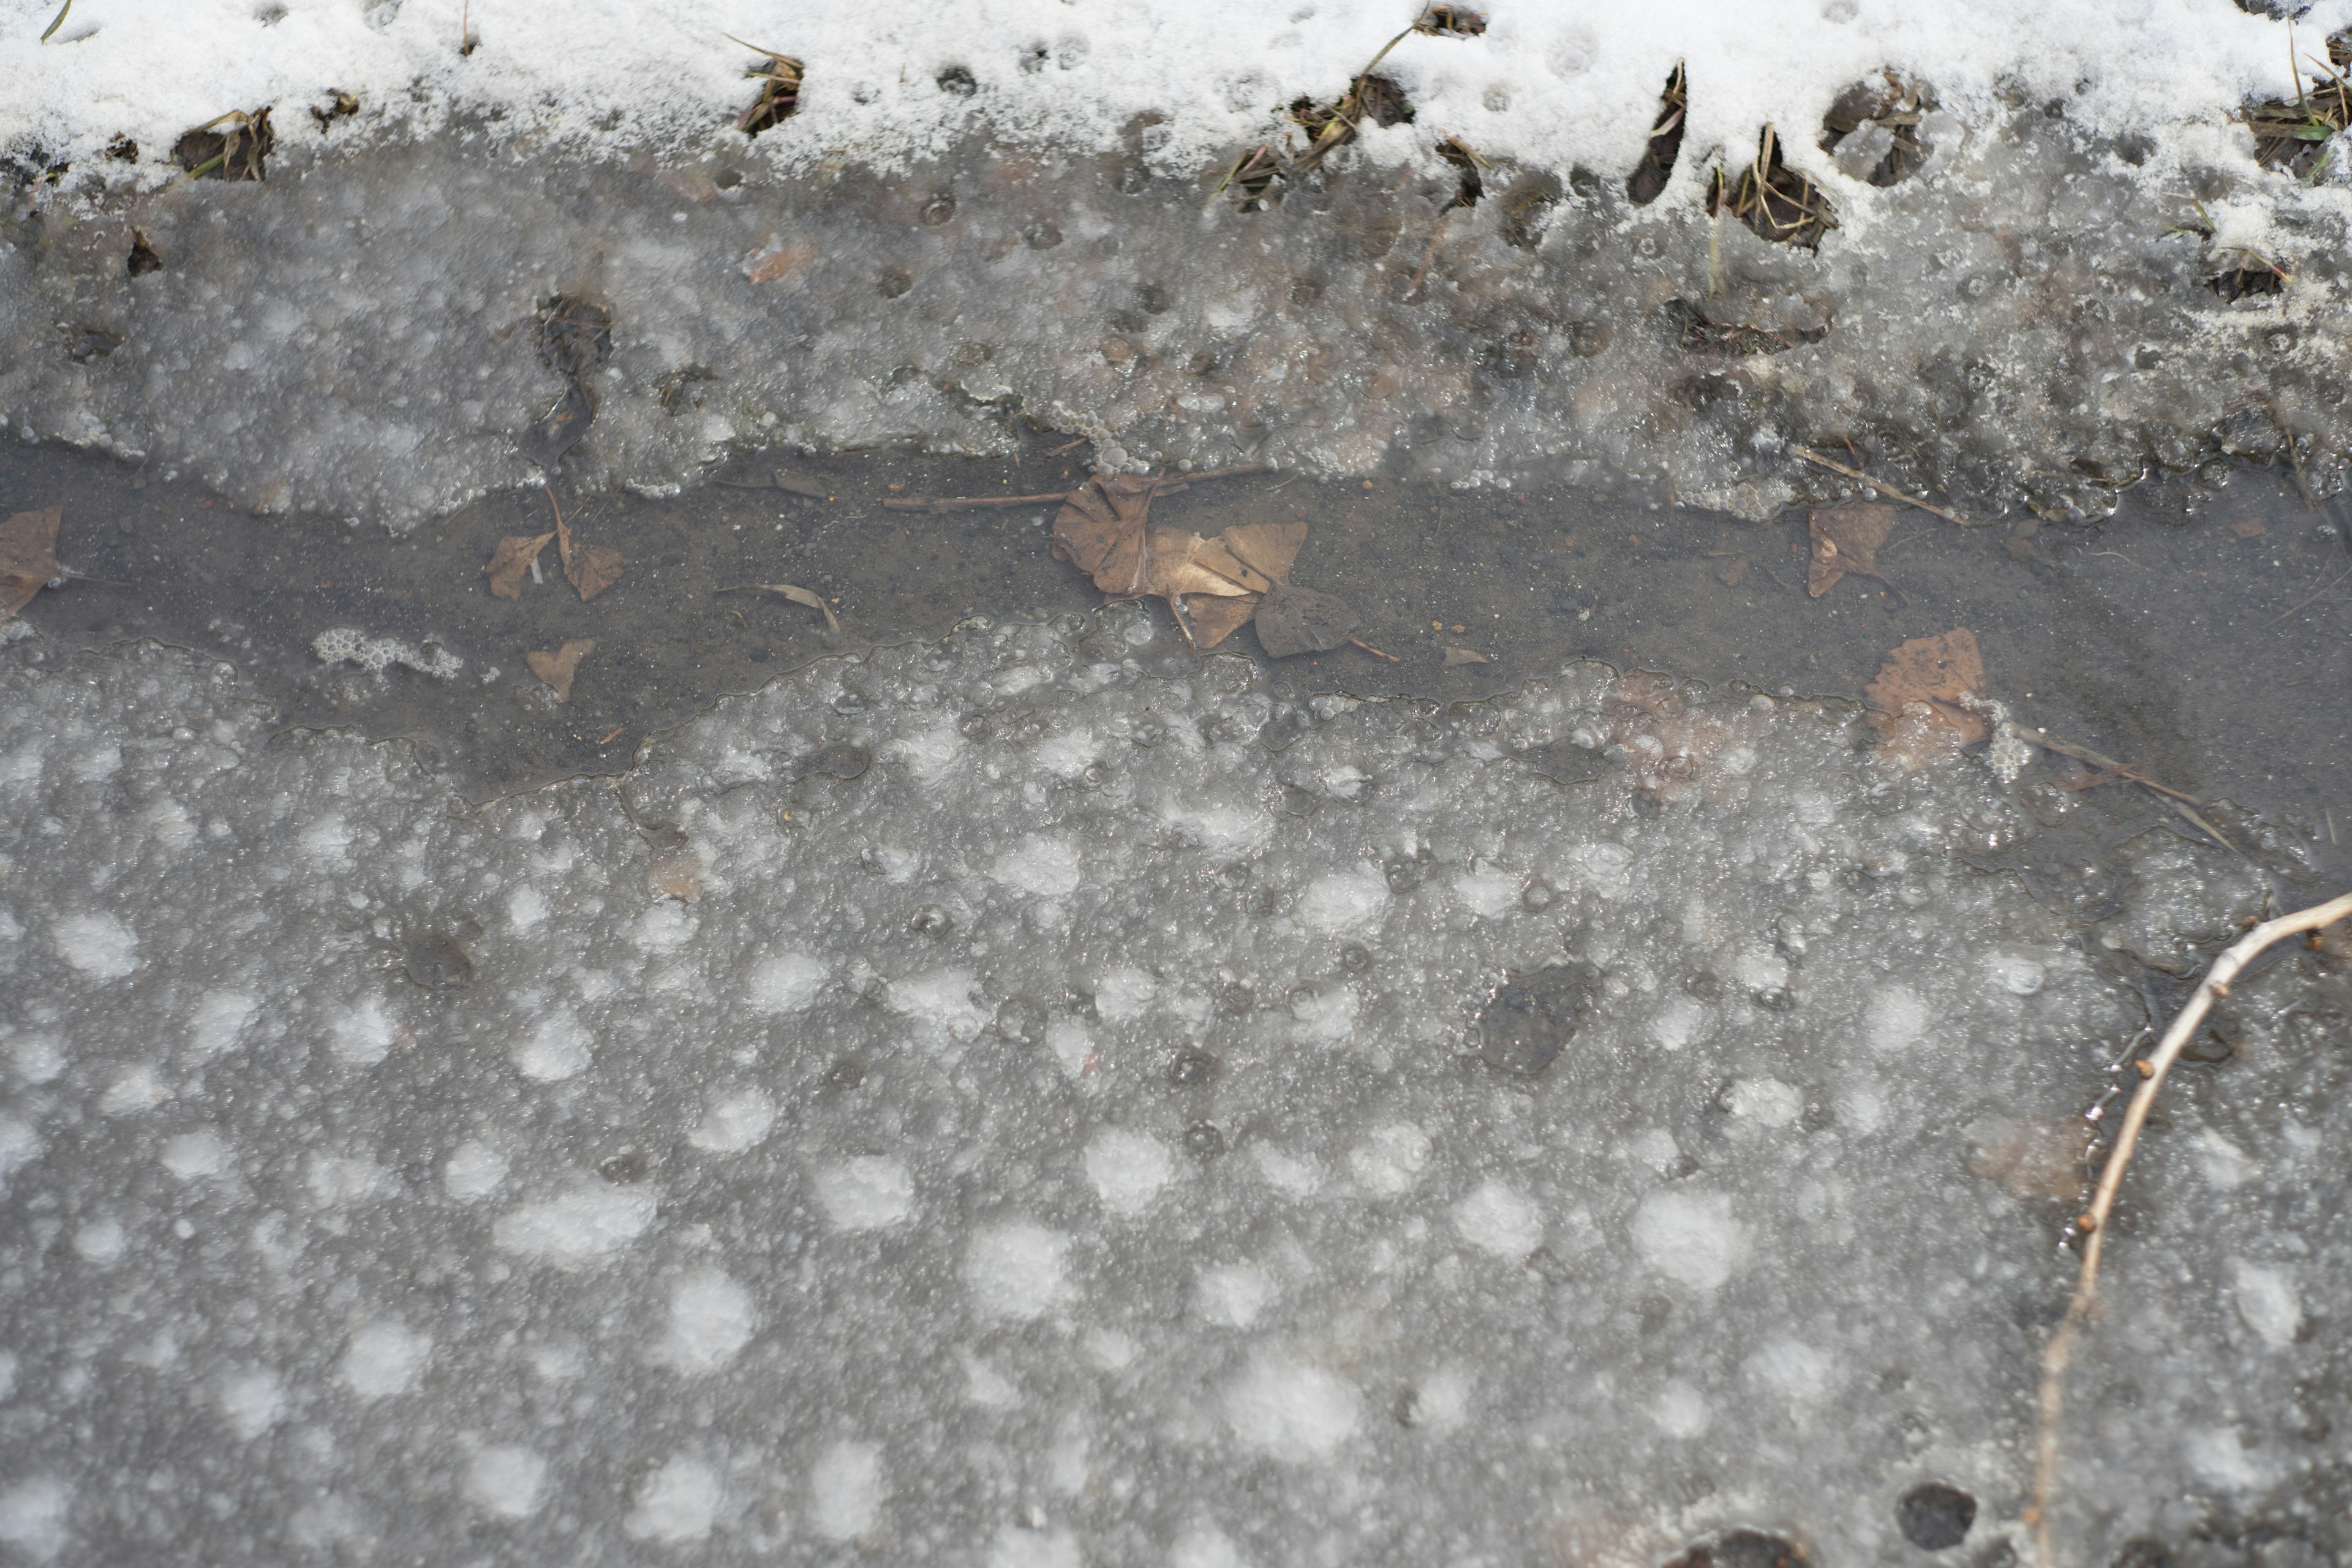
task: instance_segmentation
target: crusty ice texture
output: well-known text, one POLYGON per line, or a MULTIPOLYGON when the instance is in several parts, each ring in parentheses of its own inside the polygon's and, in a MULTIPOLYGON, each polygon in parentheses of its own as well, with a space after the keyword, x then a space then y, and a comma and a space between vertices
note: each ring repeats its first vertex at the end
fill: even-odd
MULTIPOLYGON (((656 742, 644 772, 465 809, 393 746, 271 731, 229 672, 163 649, 49 663, 34 642, 0 654, 0 1548, 31 1562, 624 1559, 827 1563, 851 1540, 892 1561, 1154 1563, 1571 1560, 1647 1565, 1718 1527, 1779 1531, 1833 1564, 1895 1559, 1898 1498, 1932 1480, 1976 1498, 1971 1552, 2014 1531, 2030 1467, 2034 1361, 2072 1273, 2053 1248, 2079 1119, 2144 1010, 2106 968, 2135 953, 2179 970, 2262 898, 2244 862, 2161 833, 2118 849, 2125 911, 2082 928, 1957 857, 1997 844, 2057 867, 2078 848, 1969 760, 1890 776, 1841 712, 1570 668, 1496 702, 1441 709, 1308 698, 1121 609, 1097 626, 995 626, 810 668, 656 742), (1527 1078, 1481 1061, 1475 1021, 1505 980, 1571 961, 1600 976, 1559 1057, 1527 1078), (466 984, 427 991, 401 973, 407 953, 476 920, 466 984), (1600 775, 1563 788, 1521 756, 1564 745, 1600 775), (653 872, 685 855, 700 868, 690 905, 653 872)), ((2340 996, 2292 953, 2226 1005, 2232 1059, 2183 1071, 2130 1181, 2098 1326, 2074 1373, 2060 1537, 2094 1563, 2137 1533, 2179 1544, 2199 1519, 2262 1521, 2325 1556, 2350 1546, 2326 1470, 2350 1419, 2328 1322, 2352 1289, 2340 1157, 2352 1127, 2340 996)))

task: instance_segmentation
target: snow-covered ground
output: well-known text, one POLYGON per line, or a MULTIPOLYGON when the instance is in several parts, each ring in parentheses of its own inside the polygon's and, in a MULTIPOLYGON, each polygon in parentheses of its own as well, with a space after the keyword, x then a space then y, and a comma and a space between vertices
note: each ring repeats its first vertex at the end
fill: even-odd
MULTIPOLYGON (((1307 698, 1237 659, 1196 660, 1131 609, 1090 625, 991 628, 813 667, 654 744, 638 773, 467 808, 386 745, 272 731, 230 671, 160 649, 54 661, 23 640, 0 663, 0 1561, 925 1562, 1021 1565, 1355 1563, 1651 1564, 1717 1530, 1771 1531, 1828 1563, 1909 1562, 1967 1493, 1966 1562, 2022 1549, 2035 1361, 2071 1272, 2053 1244, 2074 1195, 2083 1112, 2146 1014, 2131 977, 2181 969, 2262 897, 2245 863, 2158 834, 2129 846, 2123 910, 2084 925, 1960 859, 2063 836, 2072 795, 2005 787, 1975 760, 1889 773, 1840 711, 1570 668, 1503 701, 1449 709, 1307 698)), ((2340 1306, 2352 1293, 2339 1151, 2352 1130, 2338 1005, 2294 954, 2226 1005, 2232 1061, 2183 1069, 2124 1204, 2101 1320, 2076 1370, 2057 1533, 2082 1562, 2146 1535, 2221 1562, 2323 1563, 2344 1552, 2340 1306)))
POLYGON ((1221 170, 1264 141, 1303 149, 1294 100, 1332 100, 1412 15, 1409 7, 1012 3, 770 11, 619 5, 81 3, 45 46, 48 0, 0 3, 0 147, 22 175, 0 243, 0 416, 15 432, 188 464, 240 503, 405 524, 539 473, 515 445, 562 393, 541 355, 534 310, 568 292, 614 312, 614 359, 589 377, 598 419, 568 468, 588 483, 675 487, 743 443, 1003 451, 1032 426, 1093 434, 1110 465, 1257 459, 1339 472, 1398 469, 1499 483, 1536 464, 1662 481, 1681 498, 1759 517, 1806 482, 1789 443, 1854 450, 1972 506, 2084 515, 2147 467, 2278 454, 2292 430, 2311 482, 2332 488, 2347 439, 2346 159, 2332 150, 2310 180, 2258 167, 2240 109, 2312 83, 2352 0, 2324 0, 2294 26, 2213 0, 1955 6, 1865 0, 1787 6, 1495 7, 1481 36, 1407 36, 1381 62, 1417 115, 1363 133, 1257 214, 1213 195, 1221 170), (1748 166, 1766 126, 1836 214, 1816 253, 1707 217, 1707 182, 1748 166), (1883 127, 1824 149, 1820 128, 1841 94, 1893 79, 1924 92, 1925 165, 1887 185, 1871 183, 1883 127), (172 149, 186 129, 268 105, 278 142, 266 184, 184 180, 172 149), (801 112, 754 139, 734 129, 753 57, 729 35, 806 63, 801 112), (1626 193, 1676 61, 1688 72, 1680 152, 1654 203, 1626 193), (1437 150, 1450 137, 1486 160, 1484 200, 1447 215, 1460 175, 1437 150), (2210 280, 2242 273, 2282 290, 2225 300, 2210 280))

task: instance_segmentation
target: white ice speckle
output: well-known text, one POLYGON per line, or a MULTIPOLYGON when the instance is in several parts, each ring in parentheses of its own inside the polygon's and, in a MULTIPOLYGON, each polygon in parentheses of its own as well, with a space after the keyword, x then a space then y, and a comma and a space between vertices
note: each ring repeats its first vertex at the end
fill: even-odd
POLYGON ((72 1494, 68 1483, 54 1477, 37 1476, 16 1482, 0 1492, 0 1542, 14 1547, 35 1562, 49 1562, 64 1550, 72 1536, 66 1521, 72 1494))
POLYGON ((331 871, 344 868, 348 864, 347 851, 352 837, 349 825, 340 813, 329 812, 306 824, 295 837, 295 846, 304 858, 316 863, 323 869, 331 871))
POLYGON ((514 1046, 510 1056, 518 1070, 527 1079, 543 1082, 559 1081, 574 1076, 589 1066, 594 1041, 586 1027, 569 1012, 558 1012, 541 1018, 528 1037, 514 1046))
POLYGON ((159 1162, 173 1175, 184 1180, 218 1174, 226 1164, 226 1149, 218 1135, 208 1130, 199 1130, 165 1139, 159 1152, 159 1162))
POLYGON ((1046 1044, 1048 1050, 1067 1077, 1074 1079, 1083 1077, 1094 1054, 1094 1042, 1085 1025, 1076 1018, 1055 1017, 1046 1026, 1046 1044))
POLYGON ((1237 1438, 1246 1447, 1284 1461, 1304 1462, 1326 1458, 1356 1432, 1360 1415, 1360 1398, 1352 1387, 1325 1369, 1268 1352, 1260 1352, 1225 1388, 1225 1415, 1237 1438))
POLYGON ((879 1445, 843 1439, 827 1446, 812 1468, 810 1523, 819 1535, 835 1542, 852 1541, 874 1528, 886 1490, 879 1445))
POLYGON ((1252 1161, 1262 1179, 1276 1190, 1294 1199, 1312 1197, 1321 1185, 1321 1171, 1312 1161, 1292 1155, 1271 1144, 1260 1143, 1252 1148, 1252 1161))
POLYGON ((1889 1052, 1904 1051, 1916 1045, 1926 1037, 1928 1016, 1926 1005, 1915 991, 1897 984, 1883 987, 1873 995, 1867 1006, 1864 1027, 1869 1043, 1877 1049, 1889 1052))
POLYGON ((468 1141, 453 1151, 443 1164, 443 1186, 448 1195, 464 1201, 489 1195, 503 1181, 508 1172, 508 1161, 498 1150, 480 1141, 468 1141))
POLYGON ((1215 1267, 1202 1270, 1195 1283, 1196 1310, 1204 1321, 1221 1327, 1247 1330, 1276 1295, 1274 1282, 1265 1270, 1245 1263, 1215 1267))
POLYGON ((889 1005, 896 1011, 929 1027, 948 1041, 965 1041, 973 1038, 989 1019, 975 1002, 977 977, 971 969, 943 966, 891 983, 888 993, 889 1005))
POLYGON ((1084 1559, 1077 1539, 1066 1530, 1042 1531, 1010 1526, 1001 1529, 987 1557, 987 1568, 1084 1568, 1084 1559))
POLYGON ((2303 1324, 2303 1311, 2292 1272, 2286 1268, 2260 1266, 2240 1258, 2231 1259, 2234 1304, 2241 1318, 2266 1344, 2276 1350, 2292 1346, 2303 1324))
POLYGON ((752 1011, 771 1016, 802 1011, 816 1000, 828 978, 829 969, 823 961, 807 953, 789 952, 764 959, 751 970, 746 984, 746 1000, 752 1011))
POLYGON ((347 1066, 368 1066, 381 1061, 388 1054, 395 1037, 395 1025, 380 999, 371 997, 335 1019, 330 1030, 330 1050, 336 1060, 347 1066))
POLYGON ((217 988, 202 994, 191 1012, 185 1032, 190 1053, 200 1059, 214 1057, 236 1045, 258 1008, 258 999, 249 994, 217 988))
POLYGON ((376 1195, 387 1183, 386 1173, 373 1162, 363 1157, 335 1155, 321 1151, 309 1155, 304 1165, 305 1186, 315 1203, 329 1207, 362 1202, 376 1195))
POLYGON ((1378 865, 1368 860, 1356 862, 1350 868, 1326 873, 1308 883, 1298 900, 1298 918, 1310 928, 1330 934, 1367 932, 1381 921, 1391 896, 1385 877, 1378 865))
POLYGON ((226 1375, 219 1385, 217 1402, 224 1419, 240 1438, 250 1441, 273 1428, 280 1419, 286 1404, 282 1384, 277 1377, 266 1372, 252 1371, 226 1375))
POLYGON ((126 1250, 128 1238, 125 1226, 112 1218, 100 1218, 84 1224, 76 1230, 72 1241, 73 1250, 86 1261, 103 1266, 117 1261, 126 1250))
POLYGON ((709 1464, 679 1456, 669 1460, 641 1483, 635 1491, 635 1507, 623 1521, 623 1529, 632 1539, 673 1544, 702 1540, 709 1534, 716 1521, 722 1496, 720 1478, 709 1464))
POLYGON ((1835 1389, 1837 1366, 1829 1354, 1812 1344, 1785 1336, 1768 1340, 1745 1361, 1744 1369, 1747 1377, 1790 1402, 1807 1405, 1820 1402, 1835 1389))
POLYGON ((1033 835, 1002 855, 995 862, 991 874, 998 882, 1037 897, 1064 898, 1076 890, 1082 878, 1077 847, 1072 840, 1033 835))
POLYGON ((656 1198, 644 1191, 597 1184, 584 1184, 556 1197, 520 1206, 499 1218, 494 1228, 495 1241, 505 1249, 564 1267, 579 1266, 609 1255, 641 1234, 655 1216, 656 1198))
POLYGON ((2252 1163, 2236 1144, 2218 1131, 2209 1128, 2200 1130, 2190 1142, 2190 1147, 2201 1175, 2210 1185, 2223 1191, 2234 1189, 2251 1179, 2255 1173, 2252 1163))
POLYGON ((971 1239, 965 1263, 963 1275, 980 1310, 987 1315, 1011 1319, 1036 1319, 1066 1303, 1071 1291, 1065 1272, 1066 1237, 1032 1222, 1015 1221, 983 1229, 971 1239))
POLYGON ((1801 1091, 1779 1079, 1766 1077, 1737 1080, 1731 1087, 1727 1100, 1731 1114, 1762 1129, 1783 1130, 1794 1125, 1804 1109, 1801 1091))
POLYGON ((1454 1226, 1466 1243, 1501 1258, 1522 1258, 1534 1250, 1543 1238, 1543 1221, 1534 1203, 1500 1182, 1488 1180, 1454 1205, 1452 1212, 1454 1226))
POLYGON ((1660 1049, 1670 1051, 1678 1050, 1690 1042, 1706 1020, 1706 1010, 1700 1003, 1687 996, 1675 996, 1660 1007, 1651 1025, 1651 1039, 1660 1049))
POLYGON ((506 904, 509 926, 518 933, 529 932, 543 922, 551 910, 546 898, 535 888, 525 884, 516 888, 509 894, 506 904))
POLYGON ((1414 1393, 1412 1410, 1416 1426, 1442 1435, 1459 1431, 1466 1423, 1474 1384, 1470 1373, 1459 1365, 1448 1365, 1422 1382, 1414 1393))
POLYGON ((816 1199, 826 1218, 837 1230, 853 1231, 881 1229, 901 1223, 913 1212, 913 1186, 909 1173, 901 1163, 883 1156, 857 1156, 818 1169, 814 1178, 816 1199))
POLYGON ((2017 954, 2009 952, 1995 952, 1986 962, 1988 976, 2005 992, 2021 996, 2031 995, 2040 991, 2044 984, 2045 971, 2042 963, 2017 954))
POLYGON ((1359 1190, 1370 1197, 1393 1197, 1410 1190, 1429 1163, 1433 1147, 1427 1134, 1412 1123, 1399 1122, 1381 1127, 1349 1152, 1349 1169, 1359 1190))
POLYGON ((1677 1380, 1665 1384, 1651 1410, 1652 1417, 1662 1432, 1670 1436, 1687 1439, 1701 1436, 1711 1424, 1711 1414, 1705 1399, 1690 1384, 1677 1380))
POLYGON ((140 1113, 153 1108, 170 1097, 154 1067, 142 1064, 123 1074, 110 1085, 100 1100, 99 1109, 101 1114, 111 1117, 140 1113))
POLYGON ((128 924, 114 916, 103 912, 63 917, 51 927, 51 942, 58 955, 73 968, 100 982, 125 979, 138 969, 139 938, 128 924))
POLYGON ((2250 1492, 2266 1484, 2268 1468, 2261 1464, 2249 1449, 2244 1434, 2233 1427, 2193 1428, 2183 1436, 2183 1453, 2193 1471, 2210 1486, 2229 1491, 2250 1492))
POLYGON ((35 1129, 27 1123, 14 1118, 0 1118, 0 1184, 4 1184, 15 1170, 40 1153, 42 1143, 35 1129))
POLYGON ((510 1445, 488 1445, 477 1451, 467 1468, 464 1483, 467 1498, 481 1510, 497 1517, 513 1520, 527 1519, 538 1511, 544 1500, 549 1465, 543 1457, 527 1447, 510 1445))
POLYGON ((688 1141, 695 1147, 710 1152, 739 1153, 750 1150, 765 1138, 776 1120, 777 1109, 774 1100, 759 1089, 745 1089, 714 1097, 688 1141))
POLYGON ((1640 1204, 1632 1225, 1633 1238, 1645 1260, 1656 1270, 1683 1283, 1703 1289, 1713 1289, 1727 1282, 1742 1247, 1743 1230, 1732 1218, 1728 1195, 1675 1191, 1651 1192, 1640 1204))
POLYGON ((415 1384, 432 1351, 432 1340, 395 1321, 378 1321, 363 1326, 352 1335, 341 1365, 341 1381, 362 1398, 373 1399, 404 1394, 415 1384))
POLYGON ((1157 1140, 1127 1129, 1110 1128, 1097 1135, 1087 1147, 1083 1159, 1087 1173, 1105 1208, 1116 1215, 1133 1215, 1145 1210, 1172 1177, 1175 1164, 1167 1148, 1157 1140))
POLYGON ((701 1268, 687 1273, 672 1289, 666 1334, 656 1352, 657 1359, 678 1372, 690 1374, 712 1372, 727 1364, 748 1342, 758 1326, 759 1316, 749 1290, 716 1268, 701 1268))
POLYGON ((405 667, 437 679, 452 679, 463 668, 464 661, 438 645, 429 645, 429 652, 394 637, 370 637, 356 628, 340 627, 320 632, 313 640, 314 654, 325 664, 355 663, 373 673, 381 673, 394 667, 405 667))
POLYGON ((1168 1568, 1252 1568, 1249 1563, 1227 1535, 1211 1526, 1200 1525, 1186 1530, 1174 1542, 1168 1560, 1168 1568))

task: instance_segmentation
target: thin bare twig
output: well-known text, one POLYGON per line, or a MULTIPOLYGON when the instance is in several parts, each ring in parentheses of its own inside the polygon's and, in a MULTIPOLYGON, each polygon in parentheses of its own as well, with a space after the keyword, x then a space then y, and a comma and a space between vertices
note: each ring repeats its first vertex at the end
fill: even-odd
POLYGON ((2058 1568, 2049 1538, 2051 1508, 2057 1477, 2059 1421, 2063 1411, 2064 1377, 2076 1339, 2095 1310, 2098 1300, 2097 1280, 2109 1219, 2122 1179, 2156 1098, 2172 1065, 2202 1025, 2215 999, 2228 996, 2232 983, 2252 959, 2284 937, 2322 928, 2352 916, 2352 892, 2326 902, 2256 926, 2217 958, 2154 1052, 2138 1064, 2144 1078, 2123 1119, 2112 1153, 2105 1163, 2091 1205, 2076 1224, 2085 1237, 2077 1282, 2065 1316, 2045 1352, 2041 1386, 2037 1468, 2033 1506, 2026 1517, 2036 1533, 2036 1562, 2042 1568, 2058 1568))
MULTIPOLYGON (((1045 494, 1000 497, 885 498, 883 507, 893 510, 938 510, 960 508, 984 508, 1058 503, 1066 501, 1075 490, 1045 494)), ((1247 464, 1171 476, 1154 482, 1154 497, 1175 493, 1193 482, 1264 471, 1265 464, 1247 464)))
POLYGON ((2053 752, 2111 771, 2120 777, 2192 805, 2205 805, 2200 798, 2154 781, 2132 764, 2117 761, 2093 751, 2059 741, 2038 730, 2021 728, 2021 732, 2029 740, 2053 752))
POLYGON ((1790 448, 1799 457, 1866 485, 1885 497, 1937 515, 1959 526, 1969 527, 1976 524, 1948 510, 1908 494, 1873 478, 1858 469, 1827 458, 1805 447, 1792 443, 1790 448))

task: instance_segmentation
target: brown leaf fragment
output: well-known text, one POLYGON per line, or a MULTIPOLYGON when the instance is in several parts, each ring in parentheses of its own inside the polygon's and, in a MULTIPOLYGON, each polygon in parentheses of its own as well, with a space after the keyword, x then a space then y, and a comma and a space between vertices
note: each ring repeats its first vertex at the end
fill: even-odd
POLYGON ((489 579, 489 590, 495 596, 510 601, 519 601, 523 580, 538 555, 556 535, 552 531, 536 536, 508 536, 501 539, 484 571, 489 579))
POLYGON ((1216 537, 1226 552, 1276 585, 1286 584, 1292 565, 1307 535, 1308 526, 1304 521, 1283 523, 1244 524, 1228 528, 1216 537))
POLYGON ((2268 530, 2265 524, 2256 520, 2248 519, 2231 523, 2229 531, 2242 540, 2260 537, 2267 533, 2268 530))
POLYGON ((1248 623, 1263 600, 1257 594, 1175 595, 1171 598, 1171 608, 1195 647, 1205 649, 1218 646, 1243 625, 1248 623))
POLYGON ((657 855, 648 867, 647 879, 648 893, 656 899, 673 898, 688 904, 698 901, 702 890, 702 868, 698 858, 689 851, 680 850, 657 855))
POLYGON ((1937 758, 1988 738, 1990 731, 1982 719, 1957 704, 1962 695, 1981 695, 1986 682, 1980 651, 1971 630, 1958 628, 1938 637, 1908 640, 1889 654, 1877 677, 1865 688, 1865 699, 1875 711, 1869 721, 1881 731, 1881 752, 1906 768, 1923 767, 1937 758))
POLYGON ((1490 657, 1475 650, 1455 647, 1447 647, 1443 651, 1444 665, 1448 668, 1475 664, 1492 663, 1490 657))
POLYGON ((1145 531, 1147 542, 1145 595, 1171 597, 1178 595, 1229 596, 1264 592, 1274 584, 1236 559, 1218 542, 1180 529, 1154 527, 1145 531))
POLYGON ((818 609, 824 616, 828 631, 837 636, 841 630, 840 623, 827 602, 820 595, 813 591, 798 585, 787 584, 747 584, 720 588, 718 592, 752 591, 775 594, 801 605, 818 609))
POLYGON ((595 646, 593 639, 569 639, 553 653, 539 650, 526 652, 526 662, 534 674, 553 691, 558 701, 567 701, 579 664, 595 646))
POLYGON ((1053 550, 1057 558, 1070 561, 1094 578, 1098 588, 1114 597, 1131 598, 1152 592, 1145 527, 1152 497, 1176 488, 1129 475, 1097 476, 1068 496, 1053 526, 1053 550))
POLYGON ((41 589, 58 575, 55 550, 56 539, 61 522, 62 507, 52 506, 41 510, 16 513, 0 525, 0 622, 5 622, 24 608, 41 589))
POLYGON ((1750 556, 1741 555, 1731 564, 1717 574, 1717 580, 1727 587, 1736 588, 1741 586, 1751 562, 1750 556))
POLYGON ((2084 1182, 2083 1135, 2077 1125, 2057 1119, 2019 1120, 1989 1117, 1969 1124, 1965 1131, 1969 1144, 1969 1169, 1972 1175, 1997 1183, 2015 1198, 2070 1201, 2079 1196, 2084 1182))
POLYGON ((1856 501, 1811 512, 1809 525, 1812 546, 1808 582, 1810 595, 1820 598, 1845 574, 1870 577, 1894 588, 1876 570, 1875 551, 1886 542, 1895 517, 1895 508, 1880 502, 1856 501))
POLYGON ((1260 644, 1270 658, 1286 658, 1303 653, 1329 651, 1347 644, 1360 619, 1349 605, 1328 593, 1286 584, 1276 586, 1256 607, 1255 624, 1260 644))
POLYGON ((2334 959, 2352 961, 2352 919, 2347 919, 2313 931, 2308 938, 2308 947, 2334 959))
POLYGON ((583 603, 592 600, 617 582, 628 562, 617 550, 604 545, 583 543, 575 548, 572 558, 566 565, 566 575, 583 603))

